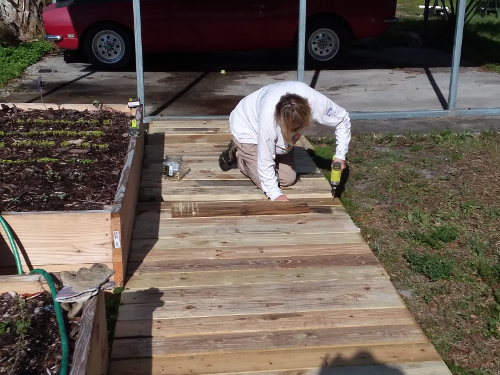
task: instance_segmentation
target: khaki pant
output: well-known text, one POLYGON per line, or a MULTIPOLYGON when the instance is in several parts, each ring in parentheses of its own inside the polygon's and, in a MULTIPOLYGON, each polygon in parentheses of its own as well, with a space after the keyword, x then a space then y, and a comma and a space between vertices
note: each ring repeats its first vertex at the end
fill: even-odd
MULTIPOLYGON (((257 145, 253 144, 241 143, 233 139, 233 141, 237 148, 236 154, 238 167, 243 174, 251 179, 251 180, 257 187, 261 188, 261 184, 257 169, 257 145)), ((289 153, 281 155, 276 155, 275 164, 275 168, 280 187, 292 186, 297 180, 297 174, 295 170, 295 163, 293 155, 294 148, 289 153)))

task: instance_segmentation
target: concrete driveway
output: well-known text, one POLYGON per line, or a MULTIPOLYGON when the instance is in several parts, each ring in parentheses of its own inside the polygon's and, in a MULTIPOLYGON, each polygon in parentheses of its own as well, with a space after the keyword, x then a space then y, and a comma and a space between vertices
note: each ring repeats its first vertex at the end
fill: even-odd
MULTIPOLYGON (((167 55, 145 56, 145 77, 146 115, 165 116, 199 116, 228 115, 242 97, 265 85, 279 81, 296 79, 296 57, 290 52, 251 52, 245 53, 216 53, 181 55, 167 55)), ((341 70, 305 71, 305 82, 309 84, 351 112, 443 109, 448 98, 450 75, 451 56, 443 52, 420 48, 404 47, 372 48, 362 45, 353 49, 341 70)), ((89 104, 96 100, 101 103, 114 104, 125 104, 129 97, 136 97, 136 71, 96 71, 87 63, 65 63, 62 53, 54 53, 28 69, 24 77, 9 85, 2 99, 7 102, 21 102, 26 103, 41 102, 40 95, 32 82, 40 76, 46 82, 43 101, 53 103, 74 103, 89 104)), ((489 108, 498 107, 500 95, 500 74, 486 72, 465 63, 460 72, 457 108, 489 108)), ((499 122, 490 117, 485 121, 490 128, 499 122)), ((386 130, 389 123, 379 121, 386 130)))

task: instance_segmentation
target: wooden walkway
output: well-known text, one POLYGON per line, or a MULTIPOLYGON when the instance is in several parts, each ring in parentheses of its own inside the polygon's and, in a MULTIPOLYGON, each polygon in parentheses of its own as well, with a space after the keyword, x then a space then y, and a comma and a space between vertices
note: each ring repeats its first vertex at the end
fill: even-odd
POLYGON ((272 375, 283 374, 373 374, 450 375, 448 369, 410 314, 385 272, 340 203, 332 200, 329 184, 317 170, 303 147, 297 147, 296 155, 299 172, 304 173, 300 181, 285 191, 292 203, 308 203, 309 213, 266 215, 196 217, 199 208, 210 202, 220 209, 268 199, 237 170, 222 172, 218 166, 218 156, 231 138, 227 123, 219 121, 165 121, 151 124, 146 148, 137 213, 127 274, 126 289, 122 296, 111 357, 110 374, 226 374, 231 373, 272 375), (180 181, 161 179, 163 155, 182 155, 185 166, 192 170, 180 181), (177 218, 179 212, 193 216, 177 218))

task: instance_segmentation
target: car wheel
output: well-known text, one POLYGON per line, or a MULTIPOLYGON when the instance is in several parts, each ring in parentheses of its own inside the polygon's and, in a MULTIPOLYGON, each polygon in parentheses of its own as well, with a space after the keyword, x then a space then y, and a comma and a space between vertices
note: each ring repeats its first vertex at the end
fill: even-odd
POLYGON ((119 69, 124 67, 130 63, 134 55, 134 47, 133 38, 130 31, 126 28, 117 24, 98 24, 90 28, 86 34, 84 48, 84 52, 87 59, 95 67, 107 69, 119 69))
POLYGON ((348 30, 342 24, 329 20, 320 19, 322 20, 313 20, 307 25, 306 42, 306 62, 308 66, 312 68, 335 67, 339 66, 345 58, 348 52, 350 44, 350 38, 348 30))

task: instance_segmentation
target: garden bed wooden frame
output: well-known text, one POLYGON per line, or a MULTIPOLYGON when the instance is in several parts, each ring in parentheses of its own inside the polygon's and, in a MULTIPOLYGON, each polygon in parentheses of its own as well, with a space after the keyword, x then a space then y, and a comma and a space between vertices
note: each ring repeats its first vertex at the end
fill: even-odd
MULTIPOLYGON (((136 208, 144 148, 144 130, 142 110, 129 109, 127 105, 101 105, 99 109, 120 111, 134 115, 142 130, 141 137, 131 137, 113 206, 108 210, 74 211, 16 212, 0 213, 8 225, 16 242, 24 271, 28 272, 34 268, 42 268, 48 272, 75 271, 83 267, 89 268, 93 263, 104 263, 115 270, 114 279, 118 285, 122 285, 127 263, 136 208)), ((15 274, 15 262, 10 245, 2 228, 0 226, 0 274, 15 274)), ((52 108, 56 109, 97 110, 93 105, 83 105, 31 104, 3 103, 23 110, 52 108)))
MULTIPOLYGON (((83 311, 81 316, 80 329, 71 361, 71 365, 69 371, 69 375, 106 375, 109 362, 109 352, 107 336, 107 329, 104 292, 101 291, 84 303, 83 311)), ((39 292, 50 292, 50 289, 44 277, 39 274, 28 274, 26 275, 20 275, 0 276, 0 293, 15 292, 20 295, 25 294, 33 294, 39 292)))

